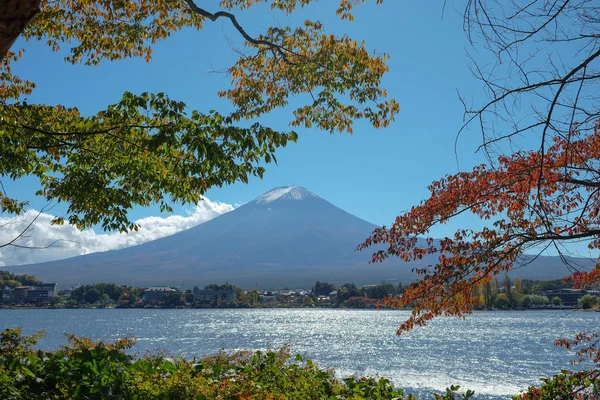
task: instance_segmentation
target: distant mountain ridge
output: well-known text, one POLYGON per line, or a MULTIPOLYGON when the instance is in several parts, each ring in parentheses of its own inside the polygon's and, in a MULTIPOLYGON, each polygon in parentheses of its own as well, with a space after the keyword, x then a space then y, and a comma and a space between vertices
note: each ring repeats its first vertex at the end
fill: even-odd
MULTIPOLYGON (((358 284, 375 283, 390 279, 406 282, 416 279, 411 268, 421 268, 435 262, 434 256, 408 265, 396 259, 381 264, 367 264, 371 257, 370 252, 355 252, 356 248, 377 226, 350 214, 299 185, 275 188, 236 209, 190 229, 159 239, 132 247, 39 264, 9 267, 10 271, 32 274, 45 281, 55 281, 62 285, 98 282, 111 282, 144 286, 161 284, 191 286, 227 282, 249 288, 257 286, 262 288, 309 287, 318 279, 337 283, 354 282, 358 284)), ((556 279, 569 274, 557 257, 539 257, 529 266, 519 271, 521 278, 556 279)))

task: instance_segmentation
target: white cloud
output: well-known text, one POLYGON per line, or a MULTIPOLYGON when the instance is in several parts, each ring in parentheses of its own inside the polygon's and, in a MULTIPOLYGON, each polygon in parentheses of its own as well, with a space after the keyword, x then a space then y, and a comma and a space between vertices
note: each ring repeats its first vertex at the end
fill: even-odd
POLYGON ((10 242, 27 228, 28 224, 35 219, 34 223, 15 244, 27 247, 44 247, 54 243, 51 247, 44 249, 22 249, 11 246, 0 248, 0 266, 27 264, 49 261, 85 254, 129 247, 170 235, 193 227, 234 209, 232 205, 225 203, 211 201, 206 198, 185 215, 173 215, 166 217, 147 217, 136 221, 140 226, 140 230, 124 234, 120 233, 97 233, 92 229, 81 231, 67 223, 63 225, 50 225, 53 215, 30 210, 17 218, 6 218, 0 217, 0 245, 10 242))

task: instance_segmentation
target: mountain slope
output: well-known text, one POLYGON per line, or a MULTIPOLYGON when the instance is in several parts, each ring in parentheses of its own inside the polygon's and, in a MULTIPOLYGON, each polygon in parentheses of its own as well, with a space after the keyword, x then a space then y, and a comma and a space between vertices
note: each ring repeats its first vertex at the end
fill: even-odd
MULTIPOLYGON (((95 282, 111 282, 139 285, 159 284, 192 286, 225 281, 247 287, 308 287, 318 280, 327 280, 339 283, 350 281, 358 283, 375 283, 387 279, 395 279, 406 282, 415 278, 411 271, 412 267, 423 267, 433 262, 433 257, 408 266, 395 259, 383 264, 369 265, 370 252, 355 252, 356 248, 377 226, 348 213, 300 186, 274 188, 254 200, 230 212, 188 230, 134 247, 76 257, 64 260, 26 266, 10 267, 10 271, 30 273, 44 280, 58 281, 61 285, 95 282)), ((531 265, 519 271, 518 275, 524 278, 551 279, 560 278, 568 273, 556 257, 540 257, 531 265)))

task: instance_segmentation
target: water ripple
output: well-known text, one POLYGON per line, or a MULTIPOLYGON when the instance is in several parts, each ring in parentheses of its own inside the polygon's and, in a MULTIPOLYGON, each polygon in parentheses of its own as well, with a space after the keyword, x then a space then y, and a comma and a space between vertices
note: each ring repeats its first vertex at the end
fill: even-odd
POLYGON ((139 342, 133 350, 139 353, 161 349, 187 357, 202 356, 224 349, 228 351, 275 349, 287 344, 294 350, 314 360, 322 367, 335 369, 340 376, 360 374, 387 376, 396 384, 416 394, 424 394, 442 390, 453 384, 476 391, 478 399, 505 399, 532 384, 537 384, 540 377, 553 374, 568 366, 569 354, 553 344, 556 337, 572 337, 576 332, 598 328, 599 313, 566 313, 558 311, 476 313, 465 320, 446 318, 435 320, 427 327, 417 329, 401 337, 395 336, 395 329, 409 314, 404 311, 321 310, 304 309, 197 310, 0 310, 0 329, 20 325, 27 334, 44 328, 47 333, 41 344, 43 348, 53 349, 66 342, 65 332, 109 341, 124 336, 136 336, 139 342))

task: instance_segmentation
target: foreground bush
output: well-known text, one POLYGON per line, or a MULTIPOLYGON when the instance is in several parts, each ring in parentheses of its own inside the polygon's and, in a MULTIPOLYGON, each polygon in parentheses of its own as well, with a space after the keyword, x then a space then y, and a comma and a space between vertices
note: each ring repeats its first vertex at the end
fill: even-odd
MULTIPOLYGON (((278 351, 223 353, 202 359, 186 360, 182 358, 172 358, 160 353, 136 357, 125 352, 135 344, 131 339, 121 339, 111 343, 100 342, 69 336, 69 344, 56 351, 43 351, 35 348, 41 333, 25 337, 18 328, 0 332, 0 400, 82 399, 140 400, 153 399, 161 400, 266 399, 318 399, 333 400, 356 399, 382 399, 417 400, 414 396, 395 388, 386 378, 356 377, 338 379, 332 370, 323 370, 307 359, 298 355, 292 358, 287 347, 278 351)), ((520 397, 527 400, 580 398, 585 399, 597 399, 600 392, 599 374, 566 372, 546 381, 541 388, 532 388, 520 397), (566 393, 576 393, 576 398, 566 393)), ((437 400, 466 399, 473 397, 473 392, 458 394, 459 387, 452 387, 442 394, 434 395, 437 400)))
MULTIPOLYGON (((100 342, 69 336, 69 344, 56 351, 35 350, 35 346, 41 335, 23 336, 19 328, 7 330, 0 334, 0 400, 19 399, 35 400, 48 399, 127 399, 135 400, 154 399, 192 400, 235 399, 325 399, 329 400, 358 399, 400 399, 412 400, 416 398, 396 388, 386 378, 360 378, 352 377, 341 380, 336 378, 333 371, 320 369, 312 362, 300 356, 291 357, 287 347, 278 351, 258 352, 239 352, 233 355, 222 353, 198 360, 186 360, 182 358, 171 358, 164 354, 148 354, 139 358, 125 353, 134 343, 129 339, 122 339, 112 343, 100 342)), ((455 393, 458 387, 454 387, 435 397, 441 399, 469 398, 471 394, 460 395, 455 393)))
POLYGON ((514 400, 596 400, 600 399, 600 371, 596 370, 577 371, 577 372, 565 370, 559 374, 551 378, 542 378, 543 383, 539 388, 535 387, 530 387, 525 394, 514 397, 514 400))

